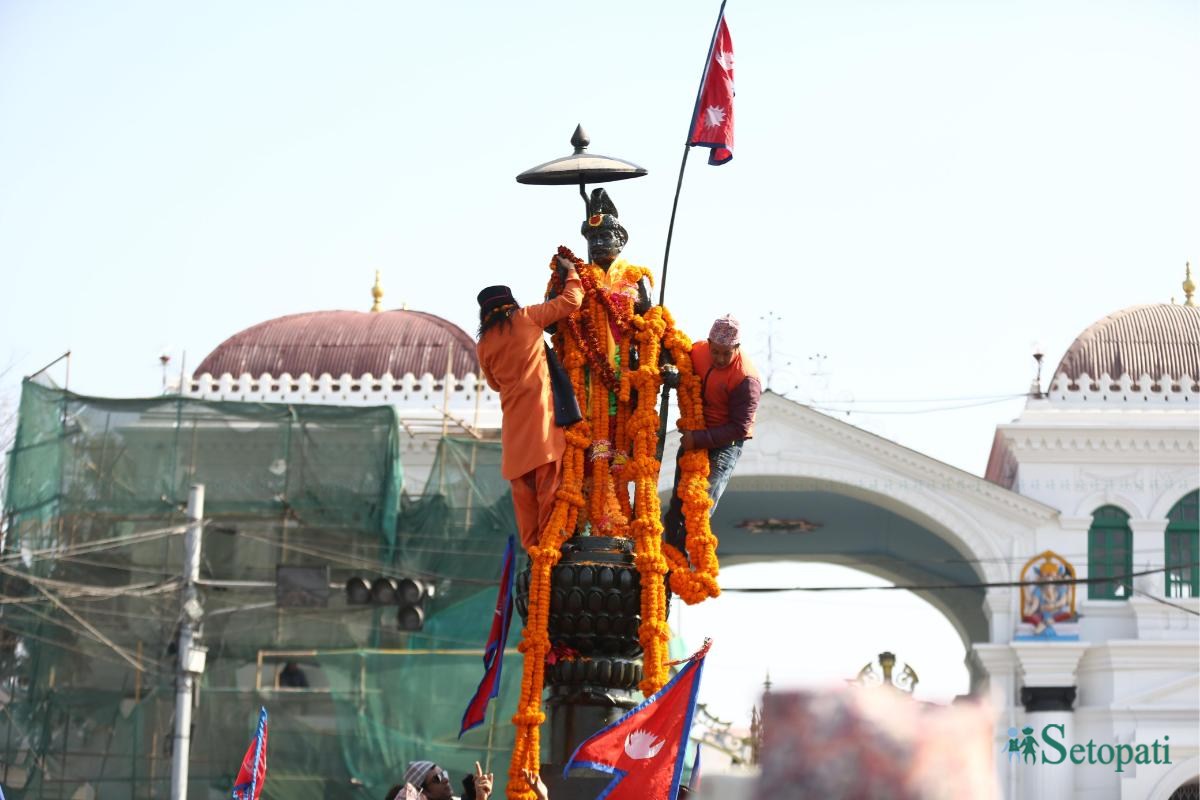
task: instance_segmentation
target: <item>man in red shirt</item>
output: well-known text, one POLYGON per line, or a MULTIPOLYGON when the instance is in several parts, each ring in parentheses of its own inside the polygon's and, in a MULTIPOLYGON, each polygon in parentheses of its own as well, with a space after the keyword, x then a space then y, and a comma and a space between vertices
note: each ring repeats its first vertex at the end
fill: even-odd
MULTIPOLYGON (((707 340, 694 343, 691 358, 694 372, 701 377, 705 429, 681 432, 680 452, 701 448, 709 452, 708 494, 712 500, 711 517, 741 454, 745 440, 752 437, 754 420, 761 393, 761 383, 756 369, 740 348, 740 325, 732 315, 725 315, 713 323, 707 340)), ((678 495, 680 471, 677 463, 671 500, 663 523, 665 540, 686 555, 685 545, 686 533, 681 500, 678 495)))

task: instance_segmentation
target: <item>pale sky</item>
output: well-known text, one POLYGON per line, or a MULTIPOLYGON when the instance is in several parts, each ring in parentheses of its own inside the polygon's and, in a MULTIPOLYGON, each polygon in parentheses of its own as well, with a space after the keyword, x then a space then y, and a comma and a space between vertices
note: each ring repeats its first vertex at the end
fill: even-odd
POLYGON ((949 621, 934 607, 910 592, 893 590, 762 594, 739 594, 731 587, 855 586, 889 586, 885 580, 840 565, 778 562, 734 566, 721 571, 722 596, 695 606, 673 602, 670 622, 691 653, 699 649, 707 636, 713 639, 698 700, 725 719, 745 728, 749 725, 751 708, 758 703, 768 673, 774 691, 795 688, 827 688, 843 686, 885 649, 912 667, 920 679, 913 696, 930 702, 947 703, 971 689, 964 661, 967 649, 949 621))
MULTIPOLYGON (((509 3, 121 2, 5 0, 0 7, 0 364, 9 396, 17 379, 70 348, 72 390, 131 397, 159 392, 161 351, 192 367, 223 339, 257 322, 288 313, 333 308, 368 309, 374 270, 383 270, 387 306, 406 304, 473 328, 478 288, 502 281, 527 301, 540 295, 553 248, 562 243, 581 251, 582 204, 574 188, 518 186, 515 174, 566 152, 576 122, 591 133, 593 150, 644 165, 650 176, 609 187, 631 237, 625 257, 659 271, 680 155, 718 5, 691 0, 509 3)), ((736 144, 734 161, 714 169, 695 151, 686 174, 671 259, 667 304, 686 330, 701 338, 714 317, 731 311, 746 323, 746 349, 767 373, 766 316, 775 314, 773 387, 896 441, 976 474, 983 472, 995 425, 1017 416, 1025 392, 1033 375, 1032 346, 1042 344, 1050 371, 1077 333, 1100 317, 1131 304, 1180 298, 1184 262, 1200 260, 1200 3, 1195 0, 1089 0, 753 2, 729 0, 727 15, 736 54, 736 144)), ((828 613, 846 627, 864 623, 880 610, 848 604, 828 613)), ((731 611, 743 598, 726 597, 713 607, 731 611)))

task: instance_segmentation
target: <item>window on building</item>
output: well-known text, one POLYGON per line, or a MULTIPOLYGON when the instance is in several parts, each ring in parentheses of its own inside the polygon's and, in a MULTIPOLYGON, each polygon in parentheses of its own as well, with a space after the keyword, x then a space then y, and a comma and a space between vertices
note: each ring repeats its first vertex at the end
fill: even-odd
POLYGON ((1127 599, 1132 591, 1132 534, 1127 513, 1115 506, 1103 506, 1094 512, 1088 540, 1088 554, 1089 574, 1088 599, 1127 599))
POLYGON ((1183 598, 1200 596, 1200 571, 1195 567, 1200 551, 1200 489, 1186 495, 1169 510, 1164 544, 1166 573, 1165 589, 1167 597, 1183 598))

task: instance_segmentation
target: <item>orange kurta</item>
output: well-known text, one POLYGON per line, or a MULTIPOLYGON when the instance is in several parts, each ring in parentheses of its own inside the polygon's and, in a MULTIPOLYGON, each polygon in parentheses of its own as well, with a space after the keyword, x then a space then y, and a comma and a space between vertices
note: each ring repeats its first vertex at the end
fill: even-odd
POLYGON ((583 299, 582 285, 575 271, 571 269, 561 295, 547 302, 515 310, 511 317, 512 326, 502 323, 487 332, 477 346, 477 353, 483 374, 489 385, 500 394, 502 413, 502 448, 501 471, 504 478, 512 481, 544 464, 560 460, 565 449, 565 435, 554 422, 553 402, 542 329, 563 319, 580 307, 583 299))

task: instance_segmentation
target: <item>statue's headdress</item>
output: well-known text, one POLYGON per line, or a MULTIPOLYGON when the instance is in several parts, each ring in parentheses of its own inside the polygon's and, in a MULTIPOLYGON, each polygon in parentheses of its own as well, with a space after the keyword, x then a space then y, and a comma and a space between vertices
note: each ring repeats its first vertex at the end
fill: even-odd
POLYGON ((624 244, 628 239, 628 232, 619 222, 617 209, 604 188, 597 188, 592 191, 588 204, 588 217, 581 226, 581 233, 585 238, 589 237, 590 233, 599 229, 610 229, 616 232, 624 244))

